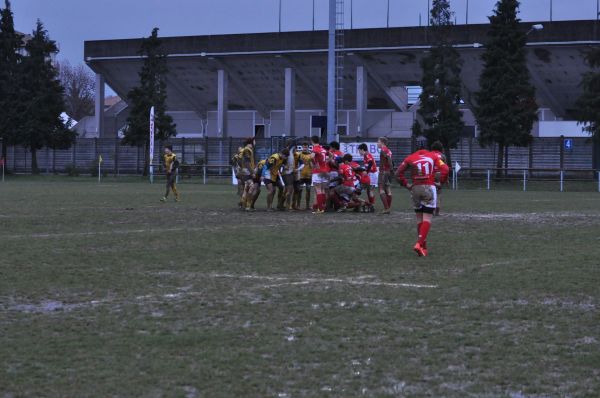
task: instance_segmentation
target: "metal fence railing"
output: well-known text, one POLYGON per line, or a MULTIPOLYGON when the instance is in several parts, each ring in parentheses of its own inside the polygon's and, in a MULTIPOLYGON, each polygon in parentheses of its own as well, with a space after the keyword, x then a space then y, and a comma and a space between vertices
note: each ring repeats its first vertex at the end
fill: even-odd
POLYGON ((452 189, 482 189, 489 190, 501 188, 506 189, 516 189, 524 191, 533 190, 556 190, 561 192, 568 191, 595 191, 600 192, 600 170, 586 169, 541 169, 519 168, 508 169, 484 168, 463 168, 457 173, 452 172, 450 182, 452 189))
MULTIPOLYGON (((537 169, 519 168, 507 169, 485 168, 462 168, 456 175, 453 171, 448 182, 448 187, 457 190, 511 190, 534 191, 550 191, 571 192, 575 191, 594 192, 600 192, 600 170, 584 169, 537 169)), ((214 165, 181 165, 178 171, 178 182, 182 183, 205 184, 233 184, 235 180, 231 165, 227 164, 214 165)), ((164 171, 158 166, 154 175, 159 178, 164 175, 164 171)))
MULTIPOLYGON (((145 151, 143 147, 122 145, 118 139, 79 138, 71 148, 63 150, 48 148, 43 148, 37 152, 38 167, 42 173, 63 173, 96 174, 98 158, 103 158, 102 173, 118 176, 124 174, 142 174, 145 162, 145 151)), ((511 147, 506 150, 504 166, 508 169, 591 169, 594 146, 591 138, 572 138, 569 142, 569 150, 565 149, 564 138, 558 138, 534 138, 530 146, 522 148, 511 147)), ((155 156, 151 163, 160 164, 160 155, 164 146, 170 144, 182 164, 192 167, 201 165, 218 166, 230 163, 232 157, 243 144, 243 138, 214 138, 176 138, 156 144, 155 156)), ((464 168, 473 170, 482 169, 492 169, 496 167, 497 153, 496 146, 481 147, 476 138, 463 138, 451 152, 451 160, 458 163, 464 168)), ((21 146, 8 146, 5 164, 7 171, 17 173, 31 173, 31 152, 21 146)), ((388 145, 393 154, 394 161, 398 164, 409 154, 419 147, 419 142, 410 138, 391 138, 388 145)), ((257 146, 255 151, 257 158, 264 159, 284 145, 286 137, 273 137, 256 140, 257 146)), ((375 142, 377 138, 353 137, 343 136, 341 142, 375 142)), ((305 137, 293 137, 299 142, 308 139, 305 137)))

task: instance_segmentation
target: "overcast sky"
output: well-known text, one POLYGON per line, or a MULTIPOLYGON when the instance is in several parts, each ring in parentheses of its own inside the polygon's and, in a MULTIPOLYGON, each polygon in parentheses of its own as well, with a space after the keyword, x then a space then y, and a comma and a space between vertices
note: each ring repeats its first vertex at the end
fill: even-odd
MULTIPOLYGON (((235 33, 269 32, 279 30, 279 0, 12 0, 16 29, 28 33, 32 31, 38 18, 44 23, 51 37, 58 42, 61 50, 58 59, 67 59, 72 63, 83 63, 83 44, 85 40, 130 38, 148 36, 153 27, 159 27, 161 36, 197 35, 235 33)), ((549 20, 551 1, 553 2, 553 20, 584 19, 594 19, 597 0, 521 0, 521 18, 525 21, 549 20)), ((346 25, 350 28, 350 4, 353 3, 352 21, 355 28, 378 27, 386 26, 388 0, 346 0, 346 25)), ((283 31, 312 29, 313 0, 281 0, 282 8, 281 26, 283 31)), ((420 14, 424 25, 426 20, 428 0, 390 0, 390 26, 418 26, 420 14)), ((450 0, 458 23, 465 23, 467 1, 469 4, 469 23, 485 23, 497 0, 450 0)), ((315 0, 315 29, 327 29, 328 0, 315 0)))

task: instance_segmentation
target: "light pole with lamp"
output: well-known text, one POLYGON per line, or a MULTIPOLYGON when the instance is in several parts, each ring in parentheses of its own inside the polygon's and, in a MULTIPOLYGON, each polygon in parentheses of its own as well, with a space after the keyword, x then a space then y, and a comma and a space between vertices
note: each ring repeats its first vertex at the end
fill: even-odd
POLYGON ((544 26, 541 24, 534 24, 526 34, 526 36, 535 31, 539 31, 544 29, 544 26))

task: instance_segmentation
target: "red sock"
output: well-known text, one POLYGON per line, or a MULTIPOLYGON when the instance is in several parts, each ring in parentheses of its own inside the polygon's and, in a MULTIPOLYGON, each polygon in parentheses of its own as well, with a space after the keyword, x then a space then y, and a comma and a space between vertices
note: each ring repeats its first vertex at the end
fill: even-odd
POLYGON ((373 195, 371 196, 369 196, 369 203, 372 205, 376 204, 375 203, 375 196, 373 195))
POLYGON ((386 194, 387 198, 388 209, 389 208, 391 208, 392 202, 392 195, 390 194, 386 194))
POLYGON ((419 230, 419 238, 418 242, 422 245, 424 245, 426 241, 431 225, 431 223, 427 221, 423 221, 419 230))
POLYGON ((321 210, 325 210, 326 204, 326 195, 324 194, 318 194, 317 196, 318 208, 321 210))
POLYGON ((417 237, 419 236, 421 227, 422 226, 422 222, 421 222, 417 224, 417 237))

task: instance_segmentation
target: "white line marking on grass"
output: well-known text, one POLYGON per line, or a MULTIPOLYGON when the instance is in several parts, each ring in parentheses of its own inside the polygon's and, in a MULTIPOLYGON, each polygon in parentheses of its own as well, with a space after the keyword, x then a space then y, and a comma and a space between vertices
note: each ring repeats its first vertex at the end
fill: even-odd
POLYGON ((251 275, 217 274, 210 274, 211 277, 218 278, 245 279, 276 281, 291 281, 278 284, 266 285, 260 287, 263 288, 271 288, 294 285, 303 285, 315 283, 336 283, 352 285, 373 286, 400 287, 417 288, 438 288, 438 285, 419 284, 407 283, 399 283, 357 280, 350 278, 341 279, 339 278, 302 278, 282 277, 251 275), (302 279, 299 281, 292 281, 295 279, 302 279))

